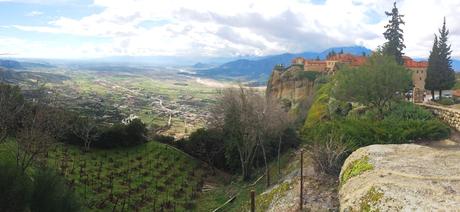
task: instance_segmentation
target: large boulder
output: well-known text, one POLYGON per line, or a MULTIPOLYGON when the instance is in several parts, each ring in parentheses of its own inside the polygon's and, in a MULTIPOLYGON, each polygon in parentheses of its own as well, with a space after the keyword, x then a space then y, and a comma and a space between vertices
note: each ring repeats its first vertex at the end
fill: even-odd
POLYGON ((349 156, 343 165, 340 176, 340 188, 339 195, 341 211, 453 211, 460 210, 460 149, 456 143, 446 139, 447 145, 440 145, 432 147, 413 144, 391 145, 373 145, 359 149, 349 156))

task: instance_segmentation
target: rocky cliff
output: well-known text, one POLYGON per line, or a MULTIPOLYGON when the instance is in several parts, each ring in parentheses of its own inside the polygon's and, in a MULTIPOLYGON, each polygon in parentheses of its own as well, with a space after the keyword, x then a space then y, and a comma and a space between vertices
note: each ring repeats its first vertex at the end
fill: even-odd
POLYGON ((287 109, 291 110, 297 110, 303 106, 310 99, 311 99, 314 93, 314 81, 318 75, 314 72, 305 72, 302 66, 293 65, 285 69, 280 67, 276 68, 273 71, 268 82, 266 92, 268 97, 273 98, 280 100, 287 109))
POLYGON ((457 211, 460 207, 460 144, 452 140, 445 140, 429 146, 412 144, 394 145, 374 145, 358 149, 344 163, 340 176, 341 185, 339 195, 341 211, 457 211))

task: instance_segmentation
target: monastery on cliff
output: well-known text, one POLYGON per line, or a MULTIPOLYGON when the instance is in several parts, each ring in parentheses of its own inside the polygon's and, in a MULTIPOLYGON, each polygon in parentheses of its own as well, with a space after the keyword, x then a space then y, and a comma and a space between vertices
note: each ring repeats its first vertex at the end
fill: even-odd
MULTIPOLYGON (((308 60, 301 57, 294 58, 292 61, 292 65, 298 65, 303 66, 304 71, 308 71, 317 72, 325 74, 334 74, 338 69, 338 64, 342 65, 345 64, 351 66, 361 66, 366 62, 368 57, 364 56, 357 56, 350 54, 338 54, 329 57, 325 60, 308 60)), ((413 92, 413 102, 423 102, 425 90, 425 86, 426 72, 428 66, 428 62, 424 61, 419 62, 415 61, 409 57, 404 56, 404 66, 412 71, 412 79, 414 87, 413 92)))

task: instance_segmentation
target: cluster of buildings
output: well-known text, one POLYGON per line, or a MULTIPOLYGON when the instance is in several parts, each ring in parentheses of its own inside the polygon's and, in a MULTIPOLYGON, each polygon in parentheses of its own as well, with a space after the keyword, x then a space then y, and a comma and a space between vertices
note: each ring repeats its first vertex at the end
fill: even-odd
MULTIPOLYGON (((333 74, 339 70, 340 65, 346 65, 354 67, 361 66, 367 61, 368 57, 364 56, 357 56, 350 54, 338 54, 329 57, 325 60, 308 60, 301 57, 294 58, 292 61, 292 65, 303 66, 304 71, 308 71, 317 72, 325 74, 333 74)), ((404 56, 404 66, 412 71, 412 79, 414 87, 413 91, 412 98, 414 102, 423 102, 424 97, 425 93, 425 87, 426 71, 428 66, 428 62, 424 61, 415 61, 409 57, 404 56)))

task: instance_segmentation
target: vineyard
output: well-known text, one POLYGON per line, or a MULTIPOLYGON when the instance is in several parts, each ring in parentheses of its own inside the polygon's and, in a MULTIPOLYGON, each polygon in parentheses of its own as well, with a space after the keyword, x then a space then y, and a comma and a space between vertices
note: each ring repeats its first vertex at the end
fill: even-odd
POLYGON ((207 173, 203 170, 198 162, 170 147, 156 142, 149 143, 130 149, 106 150, 94 150, 84 154, 80 149, 70 146, 61 145, 53 149, 48 156, 48 165, 57 169, 66 179, 70 187, 75 190, 88 210, 95 211, 191 211, 195 206, 196 200, 201 191, 207 173))

